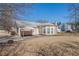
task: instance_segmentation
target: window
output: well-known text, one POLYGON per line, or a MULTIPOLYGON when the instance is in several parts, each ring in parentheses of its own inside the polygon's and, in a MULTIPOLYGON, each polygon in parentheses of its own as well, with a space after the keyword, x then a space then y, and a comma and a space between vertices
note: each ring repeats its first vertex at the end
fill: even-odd
POLYGON ((44 33, 46 33, 45 28, 44 29, 44 33))
POLYGON ((50 28, 47 28, 47 33, 50 33, 50 28))
POLYGON ((51 28, 51 33, 53 33, 53 28, 51 28))
POLYGON ((42 32, 45 33, 46 33, 45 28, 42 28, 42 32))

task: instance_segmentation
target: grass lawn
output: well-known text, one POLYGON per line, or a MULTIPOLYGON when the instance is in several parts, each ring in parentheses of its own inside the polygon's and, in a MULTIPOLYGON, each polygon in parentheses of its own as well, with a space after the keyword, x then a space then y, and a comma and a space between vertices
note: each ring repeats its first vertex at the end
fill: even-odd
POLYGON ((52 36, 42 36, 34 38, 28 39, 29 40, 24 40, 16 42, 12 43, 14 44, 10 44, 4 43, 6 44, 0 44, 0 55, 16 55, 17 56, 18 55, 25 56, 29 55, 27 56, 42 56, 40 55, 45 56, 69 56, 74 55, 74 56, 78 55, 79 57, 79 35, 73 34, 66 34, 66 35, 52 36))

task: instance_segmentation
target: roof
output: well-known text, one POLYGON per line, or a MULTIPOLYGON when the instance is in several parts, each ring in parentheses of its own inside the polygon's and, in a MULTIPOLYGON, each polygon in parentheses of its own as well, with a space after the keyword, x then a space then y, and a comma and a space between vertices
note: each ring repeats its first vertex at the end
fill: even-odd
POLYGON ((32 28, 40 26, 47 26, 51 25, 52 26, 57 26, 55 24, 49 23, 44 23, 32 22, 28 21, 16 20, 16 22, 18 25, 18 27, 23 28, 27 27, 28 28, 32 28))
POLYGON ((16 20, 16 22, 18 26, 18 27, 22 28, 27 27, 35 27, 40 23, 35 22, 25 21, 20 20, 16 20))
POLYGON ((49 23, 42 23, 37 26, 57 26, 55 24, 49 23))

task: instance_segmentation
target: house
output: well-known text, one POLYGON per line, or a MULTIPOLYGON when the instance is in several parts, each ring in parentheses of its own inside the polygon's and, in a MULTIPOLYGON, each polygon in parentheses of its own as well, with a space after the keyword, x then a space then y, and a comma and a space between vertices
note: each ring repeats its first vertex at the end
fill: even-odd
POLYGON ((56 35, 58 31, 57 28, 58 30, 58 26, 54 24, 48 23, 41 23, 37 24, 33 26, 33 23, 32 26, 19 27, 18 32, 19 36, 23 36, 34 35, 56 35))
POLYGON ((71 32, 75 30, 76 29, 74 24, 72 23, 64 23, 63 25, 62 23, 61 30, 64 31, 71 31, 71 32))
POLYGON ((75 26, 73 24, 69 23, 66 23, 62 25, 62 31, 71 31, 71 32, 75 30, 75 26))
POLYGON ((72 25, 66 24, 65 27, 65 31, 72 31, 72 25))
POLYGON ((10 34, 5 30, 4 29, 1 25, 0 28, 0 37, 4 36, 8 36, 10 34))
POLYGON ((38 23, 26 21, 16 21, 16 22, 18 26, 18 32, 19 36, 28 36, 31 35, 29 36, 34 35, 38 35, 39 34, 38 27, 37 28, 38 23))
POLYGON ((49 23, 44 23, 40 25, 38 25, 39 33, 41 35, 53 35, 57 34, 57 26, 53 24, 49 23))
POLYGON ((12 27, 12 28, 11 32, 13 32, 10 34, 15 35, 13 34, 12 33, 16 32, 14 33, 16 33, 16 36, 18 34, 20 36, 28 36, 37 35, 35 36, 40 35, 55 35, 59 32, 61 32, 59 28, 56 24, 48 23, 43 23, 33 22, 20 20, 16 20, 17 27, 16 25, 16 27, 12 27))
POLYGON ((29 36, 36 35, 34 36, 41 35, 55 35, 59 32, 61 32, 59 28, 56 24, 48 23, 43 23, 33 22, 20 20, 16 20, 17 27, 16 25, 15 29, 13 26, 11 32, 14 33, 14 32, 18 34, 15 35, 19 34, 17 35, 22 36, 29 36))

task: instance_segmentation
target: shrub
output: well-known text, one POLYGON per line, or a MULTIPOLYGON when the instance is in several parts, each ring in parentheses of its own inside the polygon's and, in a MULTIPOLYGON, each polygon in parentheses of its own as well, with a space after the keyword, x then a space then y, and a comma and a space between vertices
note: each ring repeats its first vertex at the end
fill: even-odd
POLYGON ((65 31, 68 33, 72 33, 73 32, 69 30, 65 31))
POLYGON ((11 35, 16 35, 17 33, 15 31, 11 31, 11 35))

